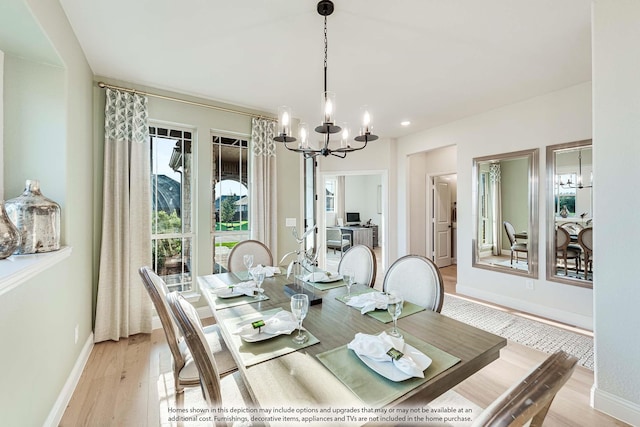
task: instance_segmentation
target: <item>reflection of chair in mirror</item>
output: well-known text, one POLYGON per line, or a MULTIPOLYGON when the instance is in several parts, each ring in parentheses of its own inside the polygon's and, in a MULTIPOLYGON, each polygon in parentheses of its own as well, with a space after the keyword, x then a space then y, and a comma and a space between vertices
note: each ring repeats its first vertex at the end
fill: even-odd
POLYGON ((569 232, 565 229, 561 227, 557 227, 555 240, 556 242, 556 258, 561 258, 564 262, 565 276, 568 275, 567 259, 575 259, 576 273, 578 273, 580 267, 582 251, 579 246, 570 244, 571 240, 569 232))
POLYGON ((346 270, 352 270, 355 277, 354 283, 362 284, 370 287, 374 287, 377 271, 377 266, 376 257, 372 249, 365 245, 356 245, 346 251, 338 266, 338 271, 341 275, 346 270))
POLYGON ((584 252, 584 260, 585 264, 584 275, 585 281, 588 275, 588 271, 592 271, 593 265, 593 229, 591 226, 580 231, 578 235, 578 242, 582 248, 584 252))
POLYGON ((261 242, 256 240, 244 240, 234 246, 228 256, 228 270, 231 272, 237 272, 246 270, 243 259, 243 255, 248 254, 252 254, 254 258, 253 266, 261 265, 266 266, 273 266, 273 259, 272 254, 269 248, 261 242))
POLYGON ((327 249, 333 249, 333 253, 335 254, 336 250, 340 250, 342 256, 346 250, 352 246, 351 235, 347 233, 343 234, 340 228, 326 228, 326 243, 327 249))
POLYGON ((510 243, 511 255, 511 264, 513 264, 514 252, 516 257, 516 262, 519 262, 518 256, 518 252, 524 252, 528 258, 528 253, 527 244, 518 242, 515 236, 515 230, 512 224, 504 220, 503 224, 510 243))
POLYGON ((560 226, 569 232, 571 239, 572 242, 577 242, 578 240, 578 235, 583 228, 584 228, 581 224, 577 223, 565 223, 560 226))
POLYGON ((511 427, 527 425, 536 426, 541 426, 556 395, 571 376, 578 359, 562 351, 558 351, 549 357, 532 371, 520 382, 515 384, 499 397, 474 420, 472 426, 511 427))
POLYGON ((385 274, 383 285, 383 291, 388 292, 397 292, 404 300, 436 312, 441 312, 444 296, 444 283, 440 272, 437 266, 430 260, 424 257, 416 255, 406 255, 395 261, 389 268, 385 274))

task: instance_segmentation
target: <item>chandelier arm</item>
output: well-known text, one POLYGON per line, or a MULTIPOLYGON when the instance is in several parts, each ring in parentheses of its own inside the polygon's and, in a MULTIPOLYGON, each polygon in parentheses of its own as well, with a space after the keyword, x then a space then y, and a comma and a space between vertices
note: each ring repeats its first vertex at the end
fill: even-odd
POLYGON ((342 158, 346 158, 347 151, 344 151, 335 150, 328 153, 336 157, 342 158), (343 155, 340 155, 341 154, 343 155))

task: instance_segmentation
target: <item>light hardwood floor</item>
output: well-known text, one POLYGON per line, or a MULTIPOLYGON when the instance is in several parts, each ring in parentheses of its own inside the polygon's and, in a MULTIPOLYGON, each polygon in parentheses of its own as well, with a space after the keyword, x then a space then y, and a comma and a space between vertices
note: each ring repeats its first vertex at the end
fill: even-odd
MULTIPOLYGON (((167 406, 175 406, 170 353, 162 330, 155 330, 151 335, 139 335, 116 342, 107 342, 96 344, 78 385, 61 421, 60 426, 144 426, 177 425, 167 423, 167 406)), ((485 407, 547 356, 543 353, 509 341, 500 358, 456 387, 455 391, 480 406, 485 407)), ((578 366, 571 378, 558 394, 552 405, 544 425, 550 427, 627 426, 624 424, 589 407, 590 390, 593 383, 593 372, 585 368, 578 366)), ((456 274, 455 266, 442 269, 446 292, 455 293, 456 274)), ((199 388, 186 388, 184 399, 190 406, 203 404, 199 388)))

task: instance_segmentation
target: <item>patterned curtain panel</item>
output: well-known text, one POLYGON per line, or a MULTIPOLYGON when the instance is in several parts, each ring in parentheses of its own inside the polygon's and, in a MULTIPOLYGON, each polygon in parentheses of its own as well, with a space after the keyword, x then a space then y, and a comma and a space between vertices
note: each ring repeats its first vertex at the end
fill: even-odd
POLYGON ((501 191, 501 165, 498 163, 492 163, 490 166, 489 177, 490 175, 490 190, 492 198, 492 220, 493 244, 492 255, 500 255, 502 247, 502 214, 501 191))
POLYGON ((138 94, 106 89, 104 160, 103 209, 102 239, 95 326, 95 342, 113 340, 139 333, 149 333, 151 329, 151 305, 138 273, 138 268, 151 264, 151 215, 150 170, 147 98, 138 94))
POLYGON ((277 257, 277 196, 276 163, 276 147, 274 139, 276 128, 276 121, 253 118, 251 143, 254 156, 253 158, 252 177, 250 188, 250 216, 251 238, 262 242, 270 248, 276 259, 277 257))

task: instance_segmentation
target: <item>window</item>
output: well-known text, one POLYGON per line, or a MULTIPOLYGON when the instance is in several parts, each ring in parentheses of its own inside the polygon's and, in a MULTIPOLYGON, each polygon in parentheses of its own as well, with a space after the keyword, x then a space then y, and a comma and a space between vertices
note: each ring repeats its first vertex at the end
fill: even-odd
POLYGON ((328 212, 335 212, 336 208, 335 206, 336 190, 337 185, 335 180, 327 180, 325 183, 325 191, 326 193, 325 198, 326 202, 325 211, 328 212))
POLYGON ((567 174, 559 174, 558 176, 557 189, 555 199, 555 213, 556 217, 562 216, 562 212, 564 212, 564 216, 575 216, 576 210, 576 200, 577 190, 576 186, 577 178, 577 173, 571 173, 567 174))
POLYGON ((151 126, 150 131, 151 178, 152 204, 152 246, 153 268, 166 282, 169 290, 188 291, 193 290, 193 283, 194 237, 192 229, 192 130, 185 129, 151 126))
POLYGON ((212 173, 213 179, 212 198, 213 204, 211 210, 212 214, 213 240, 214 250, 213 273, 226 272, 228 255, 232 247, 242 240, 248 240, 250 233, 249 211, 250 207, 248 173, 249 164, 248 159, 248 141, 242 138, 217 135, 212 135, 212 173))

